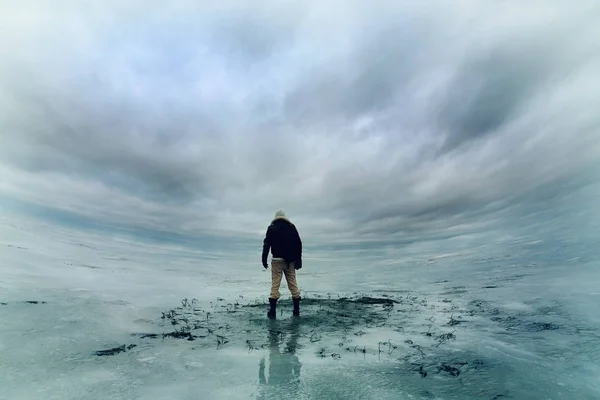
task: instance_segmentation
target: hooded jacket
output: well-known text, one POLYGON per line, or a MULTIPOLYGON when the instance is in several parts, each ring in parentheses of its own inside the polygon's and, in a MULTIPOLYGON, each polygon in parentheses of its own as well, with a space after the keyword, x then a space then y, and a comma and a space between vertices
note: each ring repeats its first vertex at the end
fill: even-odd
POLYGON ((288 264, 297 261, 301 261, 302 255, 302 242, 296 227, 282 212, 278 212, 275 218, 268 227, 263 243, 262 260, 263 265, 267 264, 269 251, 271 251, 273 258, 280 258, 285 260, 288 264))

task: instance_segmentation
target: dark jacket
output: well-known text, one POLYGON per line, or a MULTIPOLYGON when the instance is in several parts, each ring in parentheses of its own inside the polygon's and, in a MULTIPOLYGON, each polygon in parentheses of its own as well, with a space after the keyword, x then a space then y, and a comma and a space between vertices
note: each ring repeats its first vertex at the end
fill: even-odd
POLYGON ((283 218, 279 218, 272 221, 267 230, 263 244, 262 259, 263 265, 266 265, 268 256, 270 250, 272 254, 273 258, 283 258, 288 263, 301 261, 302 255, 302 242, 295 225, 288 220, 283 218))

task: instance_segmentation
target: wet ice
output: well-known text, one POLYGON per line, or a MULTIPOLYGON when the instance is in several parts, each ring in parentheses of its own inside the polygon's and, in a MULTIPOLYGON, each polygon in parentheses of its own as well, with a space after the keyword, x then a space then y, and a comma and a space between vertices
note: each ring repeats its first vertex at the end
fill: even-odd
POLYGON ((221 399, 276 398, 319 399, 454 399, 594 399, 600 394, 598 319, 592 311, 599 300, 593 289, 597 280, 592 258, 582 256, 566 265, 565 257, 540 257, 542 243, 504 254, 442 253, 438 258, 430 253, 398 254, 396 263, 382 262, 366 253, 359 261, 315 254, 300 274, 304 300, 300 319, 291 318, 291 302, 286 297, 281 301, 276 322, 265 319, 268 276, 241 251, 224 260, 205 251, 182 248, 153 246, 121 238, 113 240, 70 232, 4 224, 2 237, 1 290, 0 367, 5 372, 0 378, 1 398, 38 399, 136 398, 221 399), (374 268, 365 269, 366 262, 373 262, 374 268))

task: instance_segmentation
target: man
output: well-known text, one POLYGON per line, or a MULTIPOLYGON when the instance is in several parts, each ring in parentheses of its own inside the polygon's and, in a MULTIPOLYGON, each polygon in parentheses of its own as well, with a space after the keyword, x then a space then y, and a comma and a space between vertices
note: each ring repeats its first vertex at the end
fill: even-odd
POLYGON ((271 290, 269 298, 270 308, 267 314, 268 318, 272 319, 276 319, 276 305, 280 295, 279 289, 283 274, 285 276, 287 284, 292 296, 293 304, 293 315, 298 317, 300 312, 299 308, 300 294, 296 278, 296 270, 302 269, 302 242, 298 232, 294 224, 288 219, 283 210, 278 210, 269 226, 263 243, 262 262, 264 268, 268 269, 267 259, 270 250, 272 254, 271 270, 272 282, 271 290))

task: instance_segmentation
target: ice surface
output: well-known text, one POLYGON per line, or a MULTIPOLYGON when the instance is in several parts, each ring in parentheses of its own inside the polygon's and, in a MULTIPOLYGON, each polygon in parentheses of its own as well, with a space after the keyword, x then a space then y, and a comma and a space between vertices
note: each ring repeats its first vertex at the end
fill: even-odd
POLYGON ((3 217, 0 235, 0 399, 459 399, 600 399, 600 293, 596 257, 587 247, 565 242, 521 241, 477 248, 438 244, 438 249, 414 247, 315 253, 309 252, 298 278, 304 295, 301 318, 292 319, 289 295, 284 288, 277 321, 265 319, 269 273, 260 267, 260 242, 231 252, 138 242, 124 237, 69 230, 3 217))

